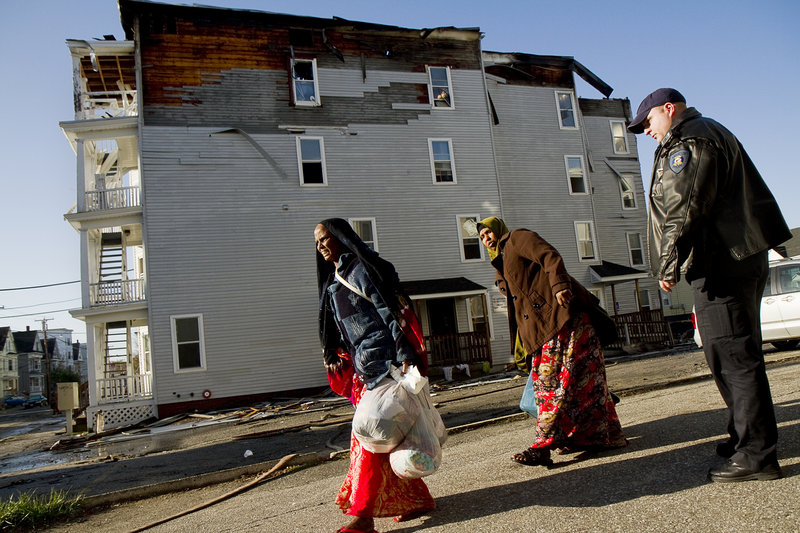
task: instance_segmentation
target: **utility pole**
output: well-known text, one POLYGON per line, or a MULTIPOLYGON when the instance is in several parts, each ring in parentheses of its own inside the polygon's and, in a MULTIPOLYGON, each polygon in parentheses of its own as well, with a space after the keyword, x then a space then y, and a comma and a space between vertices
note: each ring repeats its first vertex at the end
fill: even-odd
POLYGON ((51 388, 51 364, 48 346, 47 331, 47 320, 53 320, 53 318, 43 318, 39 321, 42 323, 43 339, 43 346, 45 361, 46 380, 45 381, 46 391, 44 395, 47 399, 49 406, 53 409, 54 413, 57 411, 56 407, 53 403, 51 388))

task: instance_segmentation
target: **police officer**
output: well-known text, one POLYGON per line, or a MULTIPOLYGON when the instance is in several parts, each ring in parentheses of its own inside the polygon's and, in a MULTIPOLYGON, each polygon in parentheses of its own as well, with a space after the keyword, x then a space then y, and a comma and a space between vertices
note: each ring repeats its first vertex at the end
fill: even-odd
POLYGON ((651 180, 648 244, 651 273, 667 293, 683 275, 692 286, 699 328, 707 361, 719 390, 728 408, 728 439, 717 444, 717 454, 728 460, 709 471, 708 477, 715 482, 777 479, 782 475, 777 459, 777 425, 763 356, 760 323, 760 301, 768 273, 767 254, 769 249, 792 237, 773 196, 737 138, 722 125, 687 106, 685 98, 676 89, 662 88, 647 95, 627 129, 633 133, 651 135, 658 143, 651 180))

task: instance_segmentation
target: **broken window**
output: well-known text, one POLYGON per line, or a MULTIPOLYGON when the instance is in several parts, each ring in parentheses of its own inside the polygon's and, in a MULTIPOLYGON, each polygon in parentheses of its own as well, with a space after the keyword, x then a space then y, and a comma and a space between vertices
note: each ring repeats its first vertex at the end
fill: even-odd
POLYGON ((297 136, 297 145, 298 161, 300 173, 300 181, 301 185, 326 185, 326 179, 323 138, 319 137, 303 137, 297 136))
POLYGON ((618 120, 612 120, 610 123, 614 153, 617 154, 624 154, 628 153, 627 139, 626 134, 624 121, 618 120))
POLYGON ((633 185, 634 181, 633 177, 629 175, 625 175, 620 178, 620 182, 621 196, 623 209, 636 209, 636 202, 635 193, 633 185))
POLYGON ((174 372, 200 370, 206 369, 203 336, 203 328, 202 315, 171 316, 174 372))
POLYGON ((379 251, 377 244, 376 222, 374 218, 350 218, 349 222, 351 226, 362 241, 375 251, 379 251))
POLYGON ((629 252, 630 264, 633 267, 644 265, 644 253, 641 235, 640 233, 626 233, 629 252))
POLYGON ((577 221, 573 224, 575 225, 576 240, 578 249, 579 259, 582 262, 596 259, 596 255, 594 243, 595 241, 593 223, 590 221, 577 221))
POLYGON ((294 95, 294 104, 300 106, 316 106, 320 105, 318 91, 316 59, 292 59, 292 83, 294 95))
POLYGON ((584 169, 583 160, 582 156, 565 156, 565 162, 569 186, 570 194, 587 194, 587 188, 584 169))
POLYGON ((458 216, 457 218, 460 243, 461 258, 462 262, 483 259, 482 252, 482 246, 479 239, 477 228, 477 222, 480 218, 476 215, 474 216, 458 216))
POLYGON ((429 78, 430 98, 433 107, 440 108, 453 108, 452 89, 450 77, 450 71, 448 67, 428 67, 429 78))
POLYGON ((434 183, 455 183, 456 179, 452 155, 452 143, 450 139, 429 139, 429 147, 434 183))
POLYGON ((555 94, 560 127, 563 129, 577 129, 577 123, 575 113, 575 107, 572 92, 568 91, 556 91, 555 94))

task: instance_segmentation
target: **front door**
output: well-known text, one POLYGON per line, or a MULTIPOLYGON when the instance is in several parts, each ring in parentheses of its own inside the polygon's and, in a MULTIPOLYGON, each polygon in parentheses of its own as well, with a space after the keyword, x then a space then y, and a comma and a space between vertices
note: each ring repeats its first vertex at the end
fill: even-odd
POLYGON ((455 308, 455 302, 453 298, 439 298, 426 301, 431 335, 428 345, 432 365, 439 366, 455 364, 458 360, 458 353, 457 340, 455 336, 457 332, 457 326, 455 308))

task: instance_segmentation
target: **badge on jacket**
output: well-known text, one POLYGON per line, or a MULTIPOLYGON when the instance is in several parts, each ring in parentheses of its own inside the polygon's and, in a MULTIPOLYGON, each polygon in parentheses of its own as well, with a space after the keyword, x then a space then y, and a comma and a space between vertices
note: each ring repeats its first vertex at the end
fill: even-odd
POLYGON ((669 166, 670 170, 676 174, 680 173, 684 169, 690 158, 690 154, 689 150, 684 150, 677 151, 670 155, 669 160, 669 166))

